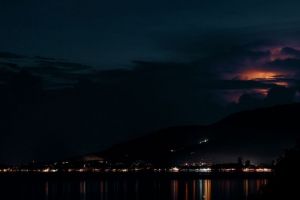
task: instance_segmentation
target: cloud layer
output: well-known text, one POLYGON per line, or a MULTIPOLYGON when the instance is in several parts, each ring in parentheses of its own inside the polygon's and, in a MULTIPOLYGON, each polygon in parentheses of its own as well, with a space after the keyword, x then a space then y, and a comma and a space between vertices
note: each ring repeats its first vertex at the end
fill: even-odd
POLYGON ((2 149, 0 157, 3 162, 26 162, 33 159, 37 160, 61 158, 100 150, 116 143, 143 135, 164 127, 183 125, 208 125, 232 113, 243 110, 295 102, 299 97, 299 71, 298 67, 299 51, 297 46, 280 45, 266 42, 259 42, 236 47, 232 51, 189 62, 166 62, 132 61, 131 68, 125 69, 97 70, 95 67, 69 61, 37 56, 31 57, 5 52, 1 53, 0 63, 1 123, 1 145, 2 149))

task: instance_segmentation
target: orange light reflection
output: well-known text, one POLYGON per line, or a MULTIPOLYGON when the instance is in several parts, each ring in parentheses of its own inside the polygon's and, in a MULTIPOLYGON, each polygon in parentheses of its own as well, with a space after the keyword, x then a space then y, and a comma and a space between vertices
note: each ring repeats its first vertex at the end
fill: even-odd
POLYGON ((188 183, 186 181, 185 188, 185 200, 188 200, 188 183))
POLYGON ((204 199, 209 200, 211 200, 211 180, 204 180, 204 197, 203 195, 204 199))
POLYGON ((250 180, 246 179, 244 181, 244 196, 247 197, 248 197, 249 193, 249 181, 250 180))

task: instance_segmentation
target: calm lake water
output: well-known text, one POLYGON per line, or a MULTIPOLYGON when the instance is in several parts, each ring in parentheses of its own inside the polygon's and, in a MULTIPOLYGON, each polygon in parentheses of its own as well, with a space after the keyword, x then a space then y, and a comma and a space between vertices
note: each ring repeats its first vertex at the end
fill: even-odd
POLYGON ((181 180, 85 180, 87 181, 81 180, 27 180, 0 180, 0 199, 12 199, 25 200, 29 199, 50 200, 58 199, 71 200, 146 200, 144 199, 180 200, 240 200, 252 193, 256 193, 259 189, 261 185, 266 183, 267 179, 205 179, 185 180, 179 179, 181 180))

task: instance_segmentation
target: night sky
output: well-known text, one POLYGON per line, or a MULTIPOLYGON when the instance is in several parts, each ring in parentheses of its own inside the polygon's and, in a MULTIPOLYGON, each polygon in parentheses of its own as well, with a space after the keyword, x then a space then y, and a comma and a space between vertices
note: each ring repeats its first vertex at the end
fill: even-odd
POLYGON ((0 7, 0 147, 0 163, 16 163, 66 158, 73 156, 102 150, 116 143, 148 134, 161 128, 184 125, 208 125, 240 110, 297 102, 300 98, 300 0, 280 0, 191 0, 187 2, 178 0, 1 0, 0 7))

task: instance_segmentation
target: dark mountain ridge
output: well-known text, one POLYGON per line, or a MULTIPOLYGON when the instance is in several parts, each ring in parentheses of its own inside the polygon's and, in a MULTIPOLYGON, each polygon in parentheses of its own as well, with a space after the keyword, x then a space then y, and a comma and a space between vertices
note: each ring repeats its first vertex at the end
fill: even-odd
POLYGON ((292 146, 296 140, 300 138, 299 124, 297 116, 300 110, 300 103, 285 105, 281 105, 265 108, 244 111, 233 114, 215 123, 208 126, 183 126, 171 127, 159 130, 148 135, 115 145, 110 148, 103 151, 87 155, 85 156, 92 156, 97 155, 113 161, 131 162, 135 160, 142 160, 165 165, 169 163, 196 162, 202 161, 214 163, 229 162, 235 162, 238 156, 242 156, 246 159, 251 159, 254 163, 269 162, 273 159, 275 159, 282 153, 283 149, 292 146))
MULTIPOLYGON (((278 105, 271 107, 264 108, 260 108, 253 110, 248 110, 235 113, 209 126, 209 128, 214 129, 221 129, 225 130, 230 129, 230 130, 239 129, 262 129, 275 131, 275 133, 284 131, 288 133, 293 133, 299 129, 299 120, 297 117, 300 110, 300 103, 296 103, 292 104, 282 105, 278 105)), ((296 137, 299 135, 293 135, 296 137)))

